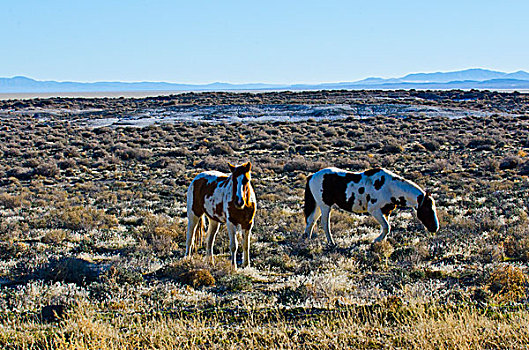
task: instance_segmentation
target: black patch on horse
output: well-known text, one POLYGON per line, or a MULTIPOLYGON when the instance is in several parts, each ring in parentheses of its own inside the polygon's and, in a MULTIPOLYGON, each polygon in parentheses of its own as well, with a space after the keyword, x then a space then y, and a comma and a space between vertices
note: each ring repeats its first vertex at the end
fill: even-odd
POLYGON ((374 204, 378 201, 377 200, 376 198, 372 198, 371 201, 372 204, 374 204))
POLYGON ((375 190, 380 190, 384 184, 385 182, 385 176, 381 176, 380 179, 375 180, 374 185, 375 190))
POLYGON ((354 174, 348 174, 345 176, 340 176, 340 175, 331 173, 323 175, 322 188, 322 198, 324 203, 330 206, 336 204, 340 208, 351 212, 355 198, 353 193, 348 201, 346 197, 346 191, 348 183, 352 181, 356 183, 360 181, 362 175, 354 174))
POLYGON ((417 212, 417 216, 420 220, 430 232, 436 232, 439 228, 437 220, 435 220, 436 214, 433 208, 433 201, 431 197, 427 193, 425 198, 424 194, 417 197, 418 205, 417 212))
POLYGON ((374 168, 372 169, 367 170, 363 173, 367 176, 372 176, 382 170, 379 168, 374 168))
POLYGON ((424 194, 423 196, 422 194, 417 197, 417 202, 418 208, 420 208, 423 200, 424 198, 424 194))
POLYGON ((396 207, 397 206, 393 203, 388 203, 381 208, 381 213, 382 211, 383 215, 388 216, 396 207))
POLYGON ((407 202, 405 198, 402 196, 400 196, 399 199, 394 198, 396 197, 391 197, 391 202, 400 208, 405 208, 407 206, 407 202))
POLYGON ((345 178, 348 183, 351 182, 358 183, 362 179, 362 175, 361 174, 351 173, 347 173, 345 176, 345 178))
POLYGON ((347 209, 344 210, 352 211, 352 209, 354 205, 355 197, 354 193, 351 193, 351 197, 347 201, 347 209))
POLYGON ((360 194, 363 194, 365 192, 365 188, 364 187, 360 187, 358 190, 359 195, 360 194))
POLYGON ((368 193, 366 196, 366 200, 368 203, 371 199, 370 195, 368 193))

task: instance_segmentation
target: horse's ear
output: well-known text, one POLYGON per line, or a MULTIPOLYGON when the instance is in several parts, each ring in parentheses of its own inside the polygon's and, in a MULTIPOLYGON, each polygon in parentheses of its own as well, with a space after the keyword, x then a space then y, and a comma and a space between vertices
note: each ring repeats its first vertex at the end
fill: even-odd
POLYGON ((228 164, 230 171, 230 172, 234 172, 234 171, 236 167, 230 163, 228 163, 228 164))
POLYGON ((243 165, 246 171, 246 172, 250 172, 251 170, 252 165, 250 161, 249 161, 243 165))

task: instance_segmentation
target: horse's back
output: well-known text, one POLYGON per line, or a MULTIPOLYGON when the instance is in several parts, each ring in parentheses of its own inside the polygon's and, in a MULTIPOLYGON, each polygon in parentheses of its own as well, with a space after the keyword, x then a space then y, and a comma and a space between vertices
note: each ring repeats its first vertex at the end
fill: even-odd
POLYGON ((379 200, 384 200, 388 195, 386 190, 388 183, 399 176, 383 168, 374 168, 359 172, 353 172, 333 167, 329 167, 321 170, 313 174, 309 180, 308 187, 319 204, 323 203, 329 206, 336 205, 344 210, 356 212, 366 212, 369 206, 371 206, 379 200))
POLYGON ((205 203, 206 197, 210 197, 213 196, 216 190, 223 181, 227 180, 229 176, 227 174, 217 171, 204 171, 195 176, 188 189, 187 196, 187 202, 188 212, 192 211, 195 215, 200 216, 205 213, 205 203))
POLYGON ((227 178, 229 174, 221 173, 223 172, 212 170, 214 171, 206 171, 202 172, 195 176, 195 177, 192 182, 193 184, 196 180, 204 178, 211 182, 216 180, 220 178, 227 178))

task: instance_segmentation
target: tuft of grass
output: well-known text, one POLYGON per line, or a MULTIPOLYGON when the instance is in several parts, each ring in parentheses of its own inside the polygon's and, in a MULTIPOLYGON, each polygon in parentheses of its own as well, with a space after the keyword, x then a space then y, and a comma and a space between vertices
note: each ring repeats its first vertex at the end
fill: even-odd
POLYGON ((205 269, 192 269, 194 270, 185 271, 179 275, 179 281, 184 284, 189 285, 195 288, 200 287, 207 286, 211 286, 215 285, 215 280, 209 270, 205 269))
POLYGON ((526 290, 528 281, 527 277, 520 268, 510 265, 499 265, 491 273, 487 286, 488 290, 493 293, 493 296, 496 301, 501 303, 510 302, 517 302, 527 298, 527 294, 526 290))

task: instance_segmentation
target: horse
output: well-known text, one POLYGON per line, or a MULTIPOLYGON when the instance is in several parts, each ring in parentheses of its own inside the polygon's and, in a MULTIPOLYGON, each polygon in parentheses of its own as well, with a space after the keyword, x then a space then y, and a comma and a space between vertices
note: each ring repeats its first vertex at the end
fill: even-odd
POLYGON ((256 198, 251 183, 251 162, 237 166, 229 164, 230 174, 214 171, 202 172, 195 177, 188 188, 187 197, 187 213, 188 221, 185 257, 190 256, 195 245, 195 236, 198 226, 200 241, 204 228, 204 214, 208 217, 207 245, 206 250, 209 259, 213 264, 213 246, 220 224, 226 224, 230 242, 231 262, 234 268, 237 268, 236 255, 238 246, 237 237, 237 229, 241 229, 243 233, 243 267, 250 266, 250 257, 249 252, 251 231, 256 210, 256 198))
POLYGON ((379 242, 385 239, 391 228, 388 220, 391 213, 395 208, 413 207, 416 211, 418 218, 428 231, 434 233, 439 230, 439 223, 436 212, 435 202, 430 193, 423 190, 416 184, 399 176, 388 170, 381 168, 375 168, 360 172, 351 172, 332 167, 323 169, 309 176, 306 181, 304 212, 306 227, 304 233, 305 238, 311 238, 316 222, 320 216, 323 229, 327 237, 329 245, 335 246, 330 227, 330 214, 333 204, 346 211, 357 213, 368 213, 374 217, 381 226, 381 233, 373 242, 379 242))

